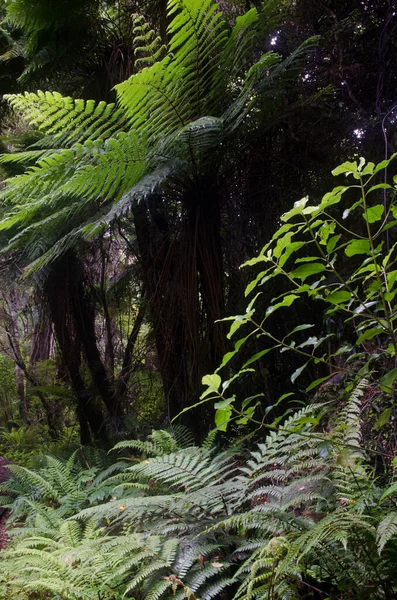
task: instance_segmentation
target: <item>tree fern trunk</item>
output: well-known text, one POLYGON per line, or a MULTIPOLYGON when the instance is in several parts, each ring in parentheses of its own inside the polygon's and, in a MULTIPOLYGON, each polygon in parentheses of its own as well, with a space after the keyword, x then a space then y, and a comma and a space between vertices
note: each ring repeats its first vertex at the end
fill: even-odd
POLYGON ((171 419, 187 405, 189 397, 189 386, 187 372, 188 350, 184 333, 186 317, 183 313, 180 295, 181 285, 180 271, 176 262, 176 243, 171 234, 168 225, 168 219, 160 197, 152 197, 147 205, 141 204, 134 210, 134 220, 138 245, 143 268, 144 283, 150 307, 150 315, 154 332, 160 371, 167 403, 167 413, 171 419))
MULTIPOLYGON (((219 364, 224 352, 223 330, 215 321, 224 315, 223 276, 220 218, 220 201, 213 189, 201 183, 185 193, 178 210, 170 199, 167 206, 162 198, 153 196, 146 205, 140 204, 134 211, 136 233, 151 310, 151 315, 155 336, 161 374, 168 407, 168 415, 172 418, 187 406, 196 403, 201 391, 201 379, 203 375, 214 370, 219 364), (173 211, 173 220, 170 226, 173 211)), ((199 413, 187 413, 184 417, 188 425, 197 430, 197 422, 205 418, 205 410, 199 413)))
POLYGON ((224 272, 221 233, 220 199, 216 190, 210 186, 205 186, 204 182, 200 182, 197 186, 190 212, 190 228, 193 224, 197 232, 197 269, 199 277, 199 287, 203 310, 206 322, 201 324, 201 329, 206 332, 207 337, 204 363, 208 373, 219 366, 224 353, 224 326, 215 322, 225 316, 223 270, 224 272))

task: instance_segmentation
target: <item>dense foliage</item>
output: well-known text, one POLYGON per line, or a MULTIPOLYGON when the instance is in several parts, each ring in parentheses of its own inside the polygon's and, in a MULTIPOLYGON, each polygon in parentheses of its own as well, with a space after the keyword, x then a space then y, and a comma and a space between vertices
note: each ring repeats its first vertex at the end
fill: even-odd
POLYGON ((134 453, 102 471, 90 456, 75 454, 65 463, 48 456, 40 470, 32 471, 16 466, 11 467, 13 479, 2 487, 3 493, 17 498, 10 505, 13 509, 12 544, 1 555, 3 597, 29 598, 34 591, 50 598, 84 599, 133 597, 138 598, 232 598, 241 599, 316 598, 318 592, 329 598, 392 598, 396 584, 395 572, 397 517, 393 496, 396 486, 388 487, 375 480, 371 463, 361 445, 361 405, 369 387, 368 381, 362 379, 326 434, 317 428, 324 405, 308 406, 285 420, 277 432, 270 433, 252 452, 231 450, 224 452, 212 447, 181 447, 176 436, 164 431, 153 432, 149 442, 121 442, 115 449, 134 453))
MULTIPOLYGON (((263 440, 250 452, 242 439, 229 449, 220 450, 215 435, 236 420, 241 426, 255 420, 255 398, 247 398, 238 410, 235 396, 225 398, 226 391, 236 378, 244 376, 268 348, 253 356, 231 380, 223 381, 217 373, 205 377, 204 403, 218 396, 216 419, 218 427, 198 448, 188 430, 178 427, 153 432, 146 441, 121 441, 114 447, 123 457, 113 465, 107 456, 88 448, 74 454, 65 462, 48 455, 35 471, 13 464, 11 479, 1 486, 3 505, 12 508, 12 543, 1 555, 3 596, 23 598, 35 593, 70 599, 132 597, 137 598, 230 598, 241 599, 318 598, 318 594, 333 598, 394 598, 397 520, 394 498, 397 486, 391 483, 394 472, 393 453, 371 448, 365 437, 370 399, 380 394, 383 411, 373 429, 385 427, 391 418, 389 400, 397 370, 387 370, 388 357, 394 358, 392 314, 385 312, 395 296, 395 252, 383 239, 375 248, 373 240, 396 227, 394 186, 387 183, 371 185, 373 178, 390 164, 388 160, 379 165, 361 163, 345 163, 333 171, 334 175, 347 174, 359 182, 352 186, 340 186, 324 196, 318 207, 302 200, 281 218, 285 222, 252 263, 265 262, 269 266, 248 285, 247 292, 279 275, 289 278, 296 294, 286 290, 268 310, 260 326, 253 321, 254 301, 243 317, 232 317, 231 334, 250 323, 257 327, 252 334, 270 338, 263 326, 271 312, 288 308, 302 294, 324 304, 329 315, 341 315, 347 327, 352 314, 363 352, 356 352, 353 346, 342 346, 335 352, 316 353, 324 341, 312 336, 299 344, 290 336, 275 347, 285 349, 335 368, 334 357, 345 356, 338 368, 343 374, 345 391, 340 398, 316 396, 316 402, 268 425, 262 420, 260 433, 263 440), (356 203, 350 197, 345 210, 344 240, 336 228, 342 226, 327 212, 350 192, 362 194, 356 203), (369 239, 353 237, 346 220, 352 210, 360 211, 369 239), (341 256, 365 256, 345 278, 335 276, 341 256), (386 190, 387 205, 370 203, 371 193, 386 190), (378 337, 378 352, 369 352, 366 342, 378 337), (306 243, 297 240, 309 233, 314 249, 306 243), (382 458, 381 472, 373 459, 378 455, 382 458), (296 256, 305 247, 305 257, 296 256), (381 366, 385 371, 378 383, 381 366)), ((324 391, 333 372, 308 387, 324 391)), ((239 352, 249 335, 224 357, 223 366, 239 352)), ((290 333, 295 335, 312 327, 303 323, 290 333)))
POLYGON ((0 4, 1 153, 0 158, 0 455, 11 460, 8 480, 0 483, 0 506, 8 508, 9 545, 0 555, 0 598, 86 600, 186 598, 190 600, 391 599, 396 596, 396 387, 397 184, 395 152, 396 14, 392 2, 273 0, 258 2, 198 0, 61 0, 3 0, 0 4))

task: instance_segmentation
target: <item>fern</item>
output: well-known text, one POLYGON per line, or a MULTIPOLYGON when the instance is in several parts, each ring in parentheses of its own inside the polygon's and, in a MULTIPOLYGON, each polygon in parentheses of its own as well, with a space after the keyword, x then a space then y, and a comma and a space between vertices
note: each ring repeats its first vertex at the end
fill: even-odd
MULTIPOLYGON (((8 97, 9 102, 32 125, 39 128, 45 135, 34 147, 20 155, 3 157, 4 161, 25 161, 33 165, 23 174, 10 179, 2 193, 2 202, 13 207, 0 225, 2 230, 8 232, 9 242, 2 252, 22 250, 24 263, 30 264, 27 275, 44 268, 73 246, 91 239, 115 220, 126 214, 153 192, 164 190, 170 181, 189 179, 199 168, 211 163, 211 156, 226 138, 231 136, 250 113, 258 94, 269 94, 273 101, 277 94, 276 89, 286 76, 294 77, 293 66, 299 63, 307 49, 303 47, 284 62, 275 54, 265 54, 254 68, 248 61, 253 42, 260 37, 261 19, 255 8, 238 19, 231 33, 222 15, 212 0, 170 0, 168 8, 170 18, 169 33, 170 41, 166 55, 143 23, 135 24, 140 46, 155 62, 116 87, 117 99, 116 105, 64 98, 57 93, 26 94, 8 97), (245 82, 237 97, 226 107, 228 85, 238 75, 245 82)), ((272 14, 270 2, 267 13, 272 14)))
POLYGON ((304 597, 307 585, 314 576, 330 595, 340 589, 351 590, 354 598, 384 598, 389 592, 396 579, 389 565, 395 549, 396 515, 390 508, 388 492, 382 495, 386 508, 381 514, 377 508, 382 491, 374 482, 361 447, 357 445, 362 394, 367 384, 363 382, 353 393, 333 425, 333 431, 322 434, 317 428, 321 406, 308 406, 290 416, 243 460, 234 458, 232 452, 218 452, 192 446, 175 450, 176 438, 168 432, 153 432, 146 442, 122 442, 115 449, 143 453, 142 458, 110 465, 98 473, 95 456, 86 455, 83 470, 76 454, 66 463, 50 458, 40 472, 58 500, 48 507, 48 490, 37 484, 42 481, 22 471, 13 489, 21 486, 24 511, 14 518, 16 524, 10 548, 2 553, 2 563, 7 585, 19 590, 43 591, 78 600, 96 598, 114 589, 138 599, 215 598, 225 593, 237 600, 304 597), (338 458, 346 447, 355 453, 355 462, 345 467, 338 458), (90 505, 91 487, 109 490, 108 495, 90 505), (77 501, 71 482, 76 481, 84 495, 77 501), (325 442, 333 446, 326 455, 321 449, 325 442), (31 485, 36 485, 36 497, 29 496, 31 485), (65 499, 69 497, 75 499, 66 510, 65 499))
MULTIPOLYGON (((28 93, 12 96, 6 96, 10 104, 26 121, 31 126, 37 127, 46 134, 54 145, 60 147, 71 146, 75 143, 109 138, 125 127, 126 123, 121 111, 115 104, 108 104, 104 102, 95 103, 94 101, 74 100, 70 97, 64 97, 58 92, 40 92, 34 93, 28 93)), ((46 146, 47 138, 39 144, 46 146)))
POLYGON ((135 56, 135 63, 139 66, 146 67, 160 60, 166 52, 166 47, 162 44, 161 39, 150 27, 145 21, 144 16, 139 16, 135 18, 133 32, 134 36, 135 56))
POLYGON ((66 518, 74 514, 86 503, 90 503, 110 497, 113 493, 113 489, 109 486, 108 482, 115 473, 121 471, 128 463, 120 462, 103 469, 108 461, 103 454, 96 457, 97 465, 89 469, 81 463, 81 459, 77 450, 66 462, 51 456, 44 457, 44 464, 37 472, 18 465, 10 465, 12 477, 0 485, 4 505, 10 507, 13 511, 12 519, 16 522, 27 518, 29 524, 39 516, 51 525, 51 511, 54 511, 54 518, 66 518))
POLYGON ((377 530, 377 544, 379 553, 381 553, 387 543, 391 538, 397 534, 397 512, 390 512, 379 524, 377 530))

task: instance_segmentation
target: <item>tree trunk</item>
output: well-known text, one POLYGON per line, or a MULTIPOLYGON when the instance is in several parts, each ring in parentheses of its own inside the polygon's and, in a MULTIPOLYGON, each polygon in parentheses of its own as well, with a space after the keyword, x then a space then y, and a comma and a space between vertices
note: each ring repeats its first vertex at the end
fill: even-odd
POLYGON ((80 337, 82 348, 91 377, 96 390, 106 406, 110 418, 115 422, 120 420, 123 416, 122 406, 115 395, 113 386, 109 380, 96 343, 95 320, 95 308, 85 293, 80 265, 74 260, 73 268, 75 273, 75 279, 73 289, 70 300, 70 304, 75 325, 80 337))
POLYGON ((19 365, 15 363, 15 369, 16 385, 18 401, 19 413, 20 418, 24 424, 27 424, 28 419, 28 415, 27 394, 25 388, 25 381, 23 371, 19 365))
POLYGON ((116 384, 116 394, 117 400, 120 405, 123 405, 128 391, 128 381, 131 371, 134 348, 142 325, 145 317, 146 307, 143 302, 140 307, 132 329, 127 342, 124 354, 122 368, 116 384))
MULTIPOLYGON (((151 311, 151 315, 164 390, 167 401, 169 418, 173 418, 188 406, 197 402, 201 392, 201 380, 203 375, 214 370, 220 363, 224 350, 224 329, 214 322, 224 316, 223 280, 223 267, 220 228, 220 208, 219 199, 209 186, 199 185, 187 191, 183 198, 183 207, 177 223, 170 229, 162 198, 155 195, 150 198, 147 204, 141 203, 134 211, 135 228, 151 311)), ((184 414, 184 421, 197 431, 197 419, 203 423, 207 418, 207 409, 184 414)))
POLYGON ((76 289, 76 277, 80 277, 76 270, 76 262, 73 255, 67 254, 53 265, 44 285, 44 290, 46 295, 55 332, 59 347, 77 403, 76 409, 80 427, 80 437, 83 444, 89 443, 92 438, 103 441, 107 439, 105 423, 102 413, 87 389, 80 374, 82 341, 81 340, 81 320, 83 316, 78 317, 80 326, 76 326, 75 318, 76 306, 76 294, 78 285, 76 289))
MULTIPOLYGON (((153 196, 147 205, 139 203, 134 212, 134 220, 138 246, 143 267, 144 285, 147 293, 159 362, 159 367, 167 403, 167 411, 169 419, 175 416, 189 403, 188 350, 185 338, 186 326, 186 317, 183 307, 187 305, 186 298, 181 299, 181 293, 187 294, 180 267, 185 267, 186 261, 181 260, 179 245, 170 238, 167 219, 160 196, 153 196)), ((193 320, 189 325, 193 327, 193 320)))

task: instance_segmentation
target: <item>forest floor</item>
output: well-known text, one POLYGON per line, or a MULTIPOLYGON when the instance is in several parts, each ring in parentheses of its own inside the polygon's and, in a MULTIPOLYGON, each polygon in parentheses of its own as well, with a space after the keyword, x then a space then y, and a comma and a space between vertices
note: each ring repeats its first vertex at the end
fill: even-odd
MULTIPOLYGON (((6 522, 10 512, 0 507, 0 550, 6 547, 8 543, 8 536, 6 530, 6 522)), ((5 458, 0 458, 0 483, 6 480, 9 476, 9 472, 7 466, 8 462, 5 458)))

